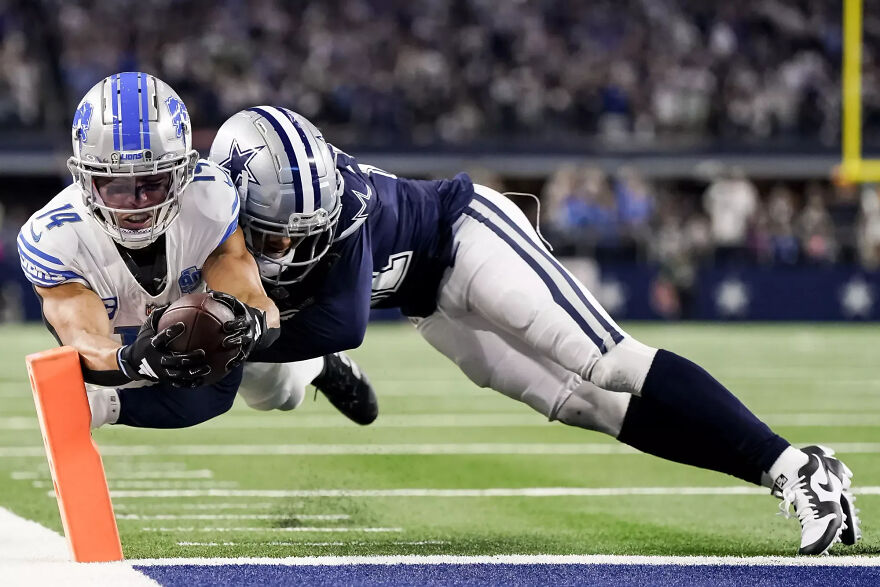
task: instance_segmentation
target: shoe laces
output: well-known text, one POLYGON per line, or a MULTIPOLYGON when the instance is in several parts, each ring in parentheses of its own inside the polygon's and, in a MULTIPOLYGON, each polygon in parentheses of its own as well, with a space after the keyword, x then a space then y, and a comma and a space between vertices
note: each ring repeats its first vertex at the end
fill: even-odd
POLYGON ((780 514, 787 519, 791 517, 790 508, 794 504, 794 509, 802 527, 808 522, 818 518, 818 512, 812 501, 811 497, 806 490, 806 478, 800 475, 797 479, 783 487, 781 491, 782 497, 782 501, 779 506, 780 514))

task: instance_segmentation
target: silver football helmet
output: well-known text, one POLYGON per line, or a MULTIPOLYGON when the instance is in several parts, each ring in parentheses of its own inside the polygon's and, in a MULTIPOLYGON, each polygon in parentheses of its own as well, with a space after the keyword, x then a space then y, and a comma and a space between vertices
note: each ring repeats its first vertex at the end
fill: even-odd
POLYGON ((332 242, 340 213, 344 181, 336 166, 335 152, 330 148, 317 128, 302 116, 287 109, 268 106, 258 106, 236 113, 222 125, 211 147, 209 158, 226 169, 238 190, 241 201, 239 224, 242 228, 249 251, 255 256, 264 281, 276 285, 285 285, 300 282, 327 252, 332 242))
POLYGON ((167 230, 179 213, 179 197, 192 179, 199 155, 192 147, 190 123, 187 110, 180 98, 168 85, 151 75, 138 72, 125 72, 109 76, 91 88, 81 101, 74 115, 72 133, 73 156, 68 159, 68 167, 90 213, 106 233, 122 246, 133 249, 146 247, 167 230))

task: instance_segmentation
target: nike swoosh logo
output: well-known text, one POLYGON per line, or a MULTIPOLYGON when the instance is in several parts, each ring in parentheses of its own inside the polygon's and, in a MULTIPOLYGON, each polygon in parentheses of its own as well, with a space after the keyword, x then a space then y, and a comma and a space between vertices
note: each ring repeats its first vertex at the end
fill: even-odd
POLYGON ((811 476, 810 483, 812 489, 822 501, 838 501, 841 488, 841 482, 833 475, 828 475, 827 471, 818 456, 812 454, 810 458, 816 458, 819 462, 819 467, 814 475, 811 476), (819 480, 820 475, 825 480, 819 480))
POLYGON ((33 225, 29 226, 32 238, 34 242, 39 242, 42 236, 42 232, 38 234, 34 232, 33 225))

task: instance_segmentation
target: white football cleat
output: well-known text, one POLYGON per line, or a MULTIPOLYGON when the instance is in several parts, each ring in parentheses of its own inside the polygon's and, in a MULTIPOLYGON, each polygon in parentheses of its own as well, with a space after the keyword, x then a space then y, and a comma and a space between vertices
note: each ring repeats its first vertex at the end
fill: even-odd
POLYGON ((783 498, 779 508, 786 517, 790 517, 789 508, 792 504, 801 525, 801 539, 799 554, 825 554, 831 546, 840 541, 844 525, 844 517, 841 506, 843 482, 828 464, 829 459, 835 459, 811 453, 806 464, 790 474, 780 475, 775 481, 778 493, 783 498))
POLYGON ((843 462, 834 457, 835 451, 822 445, 814 445, 803 448, 802 451, 808 454, 815 454, 821 456, 833 473, 842 480, 842 492, 840 501, 842 512, 845 517, 841 538, 842 544, 849 546, 854 544, 862 538, 860 522, 858 515, 859 511, 854 504, 856 498, 850 491, 853 473, 843 462))

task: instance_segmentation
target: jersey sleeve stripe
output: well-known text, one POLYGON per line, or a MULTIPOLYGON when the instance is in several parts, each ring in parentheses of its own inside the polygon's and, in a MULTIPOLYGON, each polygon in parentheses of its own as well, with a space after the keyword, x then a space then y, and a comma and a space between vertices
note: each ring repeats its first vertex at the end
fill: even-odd
POLYGON ((19 254, 22 261, 26 261, 31 265, 43 271, 47 275, 51 277, 68 278, 82 278, 82 276, 72 271, 48 267, 42 264, 31 257, 20 247, 18 248, 19 254))
POLYGON ((218 244, 218 246, 222 245, 234 232, 238 225, 238 219, 236 215, 230 223, 220 241, 218 244))
POLYGON ((65 264, 59 259, 41 251, 27 241, 22 232, 20 231, 18 239, 19 250, 21 253, 22 246, 34 255, 50 263, 64 266, 65 264))

